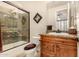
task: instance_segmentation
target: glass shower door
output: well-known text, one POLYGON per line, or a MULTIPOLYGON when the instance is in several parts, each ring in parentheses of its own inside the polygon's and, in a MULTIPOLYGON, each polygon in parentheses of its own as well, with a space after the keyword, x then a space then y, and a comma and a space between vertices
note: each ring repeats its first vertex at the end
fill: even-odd
POLYGON ((28 14, 24 13, 23 14, 17 13, 11 13, 7 14, 2 12, 0 12, 0 16, 1 26, 1 31, 2 35, 0 36, 2 36, 1 40, 2 40, 3 47, 3 51, 14 48, 18 46, 22 45, 26 43, 28 43, 29 39, 29 29, 28 31, 29 28, 28 23, 29 25, 28 18, 28 14))

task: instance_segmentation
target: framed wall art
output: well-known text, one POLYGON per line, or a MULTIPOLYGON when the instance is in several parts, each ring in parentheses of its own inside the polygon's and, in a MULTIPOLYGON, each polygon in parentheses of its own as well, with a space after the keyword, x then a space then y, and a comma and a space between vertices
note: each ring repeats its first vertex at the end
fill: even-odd
POLYGON ((33 20, 37 23, 39 23, 42 18, 42 16, 38 13, 36 13, 36 14, 33 19, 35 19, 33 20))

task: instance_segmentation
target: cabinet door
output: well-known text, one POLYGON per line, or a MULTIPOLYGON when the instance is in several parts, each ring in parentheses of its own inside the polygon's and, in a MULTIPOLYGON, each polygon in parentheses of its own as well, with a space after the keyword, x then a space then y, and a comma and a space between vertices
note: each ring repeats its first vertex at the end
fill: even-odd
POLYGON ((41 56, 45 57, 49 57, 47 56, 51 57, 55 56, 56 53, 55 52, 56 48, 55 50, 55 44, 52 42, 46 41, 42 41, 41 44, 42 44, 41 47, 41 56))
POLYGON ((64 52, 64 56, 72 57, 76 57, 77 55, 77 48, 74 46, 65 45, 63 48, 64 52))
POLYGON ((68 57, 68 50, 69 50, 67 46, 63 46, 59 44, 58 46, 57 44, 56 50, 58 58, 59 57, 68 57))
POLYGON ((60 44, 56 44, 56 56, 61 57, 73 57, 77 56, 77 48, 73 46, 65 45, 60 44))

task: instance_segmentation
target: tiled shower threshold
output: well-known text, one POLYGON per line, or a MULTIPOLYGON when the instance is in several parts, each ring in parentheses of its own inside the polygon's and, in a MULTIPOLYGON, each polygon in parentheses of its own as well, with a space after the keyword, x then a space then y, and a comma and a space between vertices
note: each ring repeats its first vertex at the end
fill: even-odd
POLYGON ((26 44, 26 42, 24 41, 19 41, 17 42, 5 45, 3 45, 3 51, 6 51, 17 47, 21 45, 26 44))

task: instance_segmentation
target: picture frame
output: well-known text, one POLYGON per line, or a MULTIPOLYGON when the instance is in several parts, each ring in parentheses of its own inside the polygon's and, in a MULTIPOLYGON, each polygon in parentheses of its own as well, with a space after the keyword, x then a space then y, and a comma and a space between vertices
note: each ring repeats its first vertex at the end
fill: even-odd
POLYGON ((37 23, 39 23, 42 18, 42 16, 38 13, 36 13, 36 14, 33 19, 35 19, 33 20, 37 23))

